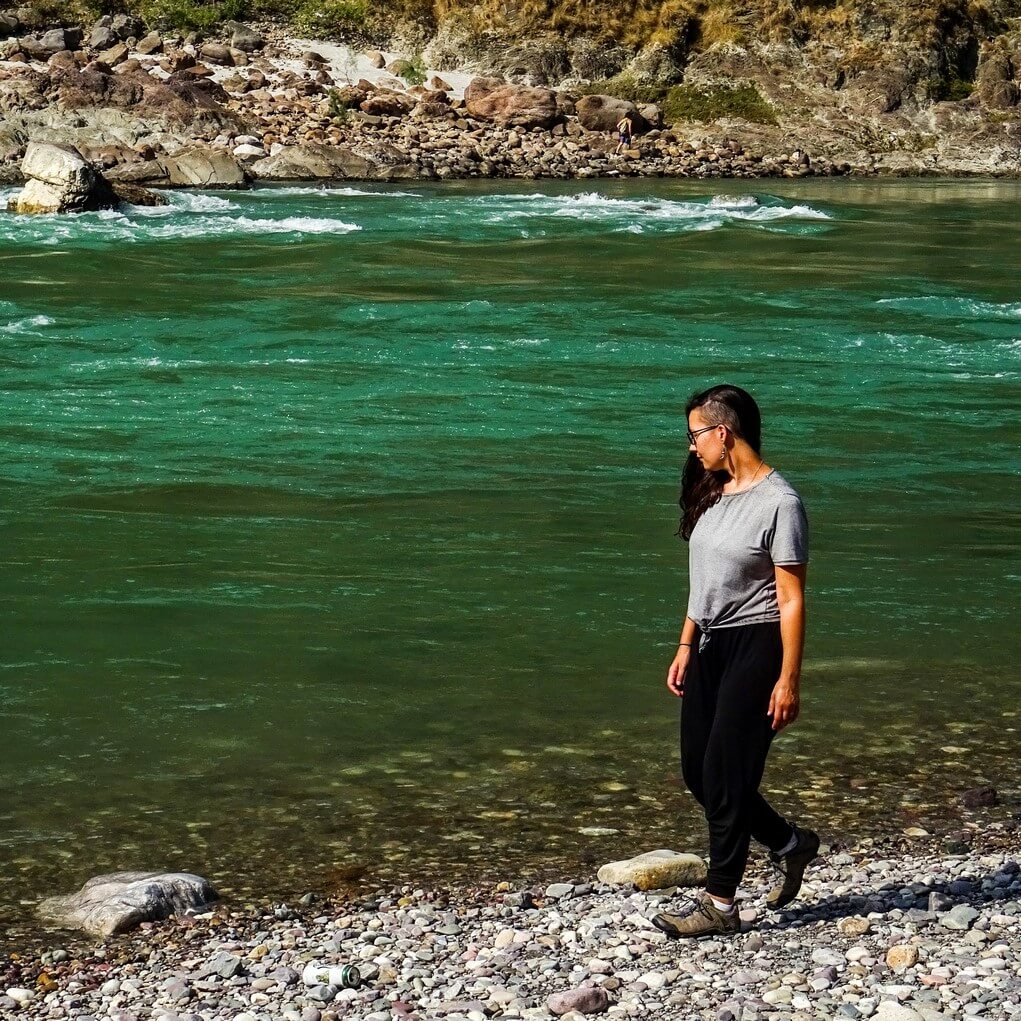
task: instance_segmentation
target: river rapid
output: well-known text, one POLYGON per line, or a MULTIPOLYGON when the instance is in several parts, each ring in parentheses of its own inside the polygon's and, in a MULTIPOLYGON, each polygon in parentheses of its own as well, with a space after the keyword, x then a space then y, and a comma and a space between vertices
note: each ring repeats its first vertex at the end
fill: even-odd
POLYGON ((776 742, 765 785, 777 805, 835 837, 953 824, 959 790, 993 782, 1007 801, 1018 796, 1017 493, 1021 294, 1017 273, 1019 182, 834 180, 742 183, 644 181, 287 188, 231 194, 173 193, 167 208, 28 219, 0 213, 0 514, 7 548, 0 580, 0 726, 0 916, 11 940, 27 936, 34 900, 106 870, 150 866, 200 871, 233 896, 282 896, 372 880, 462 881, 561 874, 658 846, 703 850, 699 811, 677 782, 676 703, 662 685, 686 601, 686 545, 675 536, 686 396, 723 379, 748 387, 763 405, 765 457, 802 491, 813 528, 803 719, 776 742))

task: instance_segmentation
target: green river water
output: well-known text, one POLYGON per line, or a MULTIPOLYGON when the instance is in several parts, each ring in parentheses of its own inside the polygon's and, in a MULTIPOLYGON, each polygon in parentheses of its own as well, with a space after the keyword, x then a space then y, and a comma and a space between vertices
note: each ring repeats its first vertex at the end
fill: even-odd
POLYGON ((285 897, 351 882, 483 881, 584 873, 592 864, 659 846, 703 850, 701 818, 677 780, 676 703, 662 685, 686 600, 685 546, 675 535, 686 396, 717 380, 746 385, 763 405, 766 455, 804 494, 814 538, 803 720, 776 743, 765 785, 779 806, 838 838, 953 820, 955 793, 985 781, 1018 800, 1017 484, 1021 303, 1019 182, 800 181, 747 183, 633 182, 265 189, 240 194, 173 194, 168 209, 27 220, 0 213, 0 510, 5 552, 0 581, 0 931, 27 939, 35 899, 109 869, 158 866, 202 872, 232 897, 285 897))

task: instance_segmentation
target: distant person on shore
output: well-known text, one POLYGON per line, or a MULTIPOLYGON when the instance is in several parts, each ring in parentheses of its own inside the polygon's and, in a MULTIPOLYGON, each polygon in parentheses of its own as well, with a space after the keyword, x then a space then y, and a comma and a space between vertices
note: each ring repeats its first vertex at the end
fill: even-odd
POLYGON ((710 863, 705 893, 687 915, 657 914, 652 923, 674 938, 740 932, 740 919, 734 900, 746 867, 751 837, 766 847, 780 877, 767 896, 768 907, 779 909, 798 896, 806 866, 818 855, 819 836, 788 822, 771 807, 758 790, 773 735, 797 719, 806 615, 804 597, 808 552, 808 526, 799 494, 760 454, 761 417, 752 395, 735 386, 719 385, 693 396, 686 406, 689 453, 682 478, 680 535, 689 542, 689 598, 678 649, 665 678, 670 693, 683 698, 681 717, 681 765, 685 783, 704 810, 709 830, 710 863))
POLYGON ((630 115, 626 114, 616 123, 616 128, 618 135, 618 143, 614 153, 615 155, 620 154, 622 150, 630 148, 633 134, 633 122, 630 115))

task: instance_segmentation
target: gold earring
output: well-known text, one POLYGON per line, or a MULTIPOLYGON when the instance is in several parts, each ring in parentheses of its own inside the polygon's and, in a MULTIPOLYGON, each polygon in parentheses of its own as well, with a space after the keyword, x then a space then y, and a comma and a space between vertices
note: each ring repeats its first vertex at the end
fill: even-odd
POLYGON ((721 460, 725 459, 726 455, 726 448, 722 448, 720 458, 721 460))

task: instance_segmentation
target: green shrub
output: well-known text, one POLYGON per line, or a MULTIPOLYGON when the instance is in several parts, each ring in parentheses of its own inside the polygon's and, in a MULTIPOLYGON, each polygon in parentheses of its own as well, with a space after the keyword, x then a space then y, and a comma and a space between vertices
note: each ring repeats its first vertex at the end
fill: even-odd
POLYGON ((332 119, 341 123, 345 123, 348 117, 349 109, 347 105, 341 98, 340 92, 336 88, 331 88, 328 93, 329 110, 329 114, 332 119))
POLYGON ((225 21, 242 19, 249 15, 250 6, 245 0, 142 0, 137 6, 139 14, 148 26, 175 29, 183 31, 209 31, 225 21))
POLYGON ((421 55, 416 55, 415 57, 399 61, 400 67, 395 69, 397 75, 410 85, 422 85, 427 79, 427 70, 421 55))
POLYGON ((658 103, 662 102, 668 91, 667 87, 640 83, 630 76, 625 74, 620 74, 612 78, 595 82, 583 87, 580 91, 584 94, 608 95, 635 103, 658 103))
POLYGON ((313 36, 342 36, 351 32, 357 32, 364 29, 370 14, 370 5, 368 0, 303 0, 295 11, 294 18, 295 25, 300 31, 313 36))
POLYGON ((661 106, 666 124, 678 121, 713 121, 725 117, 742 119, 753 123, 776 124, 777 120, 772 106, 764 99, 755 86, 750 84, 745 86, 706 88, 682 85, 670 88, 661 106))
POLYGON ((932 101, 960 101, 969 98, 974 89, 974 82, 961 77, 955 72, 951 72, 943 76, 931 78, 927 83, 927 96, 932 101))

